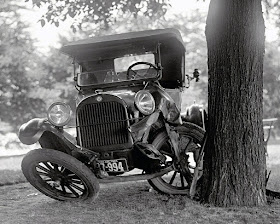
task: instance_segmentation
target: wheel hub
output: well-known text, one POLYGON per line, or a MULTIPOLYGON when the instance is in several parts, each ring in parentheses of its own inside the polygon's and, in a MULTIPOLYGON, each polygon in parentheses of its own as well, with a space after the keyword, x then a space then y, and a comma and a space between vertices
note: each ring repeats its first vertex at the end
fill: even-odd
POLYGON ((55 188, 60 187, 61 186, 61 182, 58 180, 51 182, 50 185, 55 188))

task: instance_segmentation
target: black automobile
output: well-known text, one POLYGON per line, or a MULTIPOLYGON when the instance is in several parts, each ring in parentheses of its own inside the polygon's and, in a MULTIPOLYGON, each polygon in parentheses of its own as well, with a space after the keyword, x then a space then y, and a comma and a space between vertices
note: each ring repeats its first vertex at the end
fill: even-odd
POLYGON ((99 183, 123 182, 127 181, 148 180, 149 184, 157 191, 168 194, 189 194, 191 184, 193 180, 194 168, 198 167, 198 161, 205 133, 205 111, 194 104, 187 112, 181 110, 181 95, 186 83, 191 79, 198 79, 198 73, 196 69, 192 77, 185 75, 185 48, 179 31, 174 29, 158 29, 91 38, 70 43, 61 49, 62 53, 66 54, 73 58, 75 87, 77 91, 76 109, 72 112, 68 104, 60 102, 53 103, 48 110, 46 118, 34 118, 21 126, 19 132, 19 139, 26 144, 40 143, 41 148, 30 151, 24 158, 22 162, 22 170, 26 178, 33 186, 46 195, 58 200, 94 200, 99 193, 99 183), (69 127, 69 123, 74 116, 76 133, 74 136, 65 131, 69 127))

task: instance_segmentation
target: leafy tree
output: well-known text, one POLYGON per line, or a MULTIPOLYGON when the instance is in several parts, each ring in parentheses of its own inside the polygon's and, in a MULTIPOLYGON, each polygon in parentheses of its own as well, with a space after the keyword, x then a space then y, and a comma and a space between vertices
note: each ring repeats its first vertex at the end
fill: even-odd
POLYGON ((32 0, 33 4, 39 7, 47 6, 47 11, 45 15, 40 19, 41 23, 43 27, 46 22, 54 23, 57 27, 61 21, 64 21, 69 18, 73 18, 73 23, 71 27, 74 31, 77 29, 81 29, 83 23, 89 23, 87 22, 98 24, 106 28, 109 28, 109 25, 113 24, 118 18, 126 16, 128 14, 135 17, 138 15, 143 15, 148 17, 152 19, 158 18, 165 14, 168 6, 168 0, 160 0, 162 1, 154 0, 130 0, 98 1, 70 0, 63 1, 61 0, 58 1, 54 0, 32 0))
MULTIPOLYGON (((280 88, 279 90, 280 82, 280 78, 279 74, 280 62, 279 42, 277 41, 273 41, 275 42, 266 42, 266 52, 264 60, 264 87, 263 91, 264 101, 263 103, 264 107, 264 118, 275 118, 273 117, 279 118, 280 116, 280 88)), ((272 133, 279 135, 280 127, 280 121, 279 121, 274 124, 275 128, 272 133)))
MULTIPOLYGON (((274 24, 279 28, 280 22, 279 20, 280 16, 280 11, 279 13, 280 6, 280 2, 277 0, 262 0, 266 14, 265 15, 271 22, 272 20, 274 24)), ((278 30, 279 33, 279 29, 278 30)))
MULTIPOLYGON (((208 141, 205 156, 205 164, 204 187, 202 193, 204 201, 220 206, 241 205, 261 205, 265 203, 265 154, 263 142, 262 113, 262 100, 263 86, 262 81, 264 46, 264 24, 262 15, 261 0, 224 1, 220 0, 211 0, 207 21, 206 33, 208 53, 209 85, 209 118, 208 141)), ((167 5, 167 1, 148 1, 144 0, 124 1, 78 1, 57 1, 33 0, 34 4, 38 6, 45 3, 48 7, 48 11, 41 20, 43 26, 46 20, 59 25, 59 20, 64 20, 69 16, 77 19, 80 28, 82 22, 88 21, 98 23, 104 23, 106 29, 120 14, 143 15, 150 17, 157 14, 164 15, 167 5), (119 14, 115 13, 115 8, 119 14)))
MULTIPOLYGON (((0 121, 1 127, 1 132, 16 132, 21 124, 35 117, 45 117, 47 108, 52 103, 56 101, 64 101, 74 103, 74 96, 71 60, 67 56, 60 53, 57 49, 51 48, 49 54, 44 54, 36 51, 34 44, 35 40, 31 38, 28 28, 28 24, 22 20, 20 10, 27 10, 16 2, 11 2, 5 1, 0 7, 0 16, 5 19, 0 21, 0 67, 1 71, 0 76, 0 106, 1 114, 0 121)), ((63 38, 61 42, 67 42, 63 38)))
MULTIPOLYGON (((280 96, 279 87, 280 83, 279 72, 280 61, 279 63, 280 51, 280 44, 279 38, 272 42, 266 41, 265 46, 266 44, 266 52, 264 60, 264 118, 271 118, 273 117, 280 118, 280 96)), ((280 16, 280 2, 276 0, 263 0, 265 12, 265 19, 270 22, 266 26, 272 25, 274 27, 273 29, 279 36, 280 32, 280 24, 279 20, 280 16)), ((278 137, 280 133, 280 120, 276 121, 274 124, 275 128, 272 133, 276 133, 278 137)))
POLYGON ((0 71, 1 69, 0 78, 0 109, 1 113, 0 122, 2 127, 4 126, 7 128, 0 130, 4 132, 18 129, 19 125, 37 115, 41 115, 44 102, 40 99, 36 98, 36 96, 29 96, 28 94, 30 89, 36 88, 36 84, 32 79, 32 74, 37 66, 38 59, 33 54, 34 49, 32 44, 32 40, 26 30, 26 25, 20 20, 20 16, 17 11, 21 8, 11 2, 5 1, 0 6, 0 14, 1 18, 0 25, 0 71))

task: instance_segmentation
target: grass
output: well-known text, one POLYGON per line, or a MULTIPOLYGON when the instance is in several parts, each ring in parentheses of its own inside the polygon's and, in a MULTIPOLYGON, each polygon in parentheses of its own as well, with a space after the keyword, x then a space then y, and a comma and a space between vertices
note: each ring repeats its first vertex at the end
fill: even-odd
POLYGON ((240 207, 220 208, 207 205, 203 205, 184 196, 170 196, 159 194, 152 190, 145 180, 140 182, 132 182, 124 184, 113 184, 101 185, 100 195, 94 203, 60 202, 47 197, 38 192, 27 183, 18 184, 11 186, 2 186, 0 198, 0 219, 3 224, 14 223, 19 223, 23 224, 28 223, 81 223, 85 224, 104 223, 118 223, 133 224, 137 223, 142 224, 146 223, 153 224, 161 223, 165 224, 178 223, 198 224, 205 223, 218 223, 222 224, 235 223, 255 223, 259 224, 268 223, 280 223, 280 200, 266 206, 249 208, 250 207, 240 207))
POLYGON ((15 184, 22 183, 26 182, 26 180, 24 176, 20 170, 0 170, 0 186, 9 185, 11 185, 15 184))
MULTIPOLYGON (((153 224, 160 223, 166 224, 171 223, 187 223, 191 224, 210 223, 219 223, 224 224, 233 223, 237 224, 242 223, 271 223, 276 224, 280 223, 280 200, 276 199, 265 206, 259 207, 237 207, 223 208, 204 205, 183 196, 171 196, 159 194, 150 188, 149 184, 145 181, 102 185, 98 199, 93 203, 60 202, 47 197, 40 193, 27 182, 20 170, 0 170, 0 217, 1 223, 7 224, 11 223, 15 224, 19 223, 23 224, 28 223, 98 223, 149 223, 153 224)), ((275 191, 280 191, 280 150, 279 146, 269 146, 268 169, 272 171, 268 184, 268 188, 275 191)))
POLYGON ((268 172, 271 171, 271 173, 267 184, 267 188, 271 190, 280 192, 280 174, 279 169, 280 171, 280 165, 272 165, 268 168, 268 172))

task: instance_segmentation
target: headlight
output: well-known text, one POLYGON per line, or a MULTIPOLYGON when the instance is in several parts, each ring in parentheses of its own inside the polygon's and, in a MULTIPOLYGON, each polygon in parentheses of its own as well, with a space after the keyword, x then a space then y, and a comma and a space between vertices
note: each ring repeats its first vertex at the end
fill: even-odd
POLYGON ((64 103, 58 102, 56 102, 50 106, 47 113, 48 119, 53 125, 58 126, 63 126, 67 124, 70 120, 72 111, 71 112, 70 106, 64 103))
POLYGON ((141 113, 145 115, 149 115, 154 112, 155 108, 155 101, 153 97, 150 92, 143 90, 141 90, 137 92, 135 96, 135 102, 136 106, 141 113))

